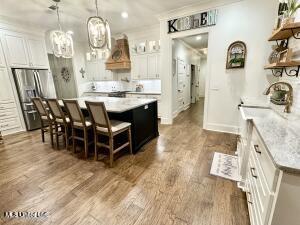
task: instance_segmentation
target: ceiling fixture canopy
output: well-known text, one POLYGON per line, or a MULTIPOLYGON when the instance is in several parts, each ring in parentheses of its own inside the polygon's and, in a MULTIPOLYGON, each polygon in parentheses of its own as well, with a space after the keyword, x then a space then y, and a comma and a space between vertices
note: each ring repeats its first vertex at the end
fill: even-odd
POLYGON ((96 12, 96 16, 90 17, 87 22, 88 37, 89 45, 90 46, 92 50, 96 50, 111 51, 111 33, 109 24, 107 20, 105 20, 99 16, 98 4, 98 0, 95 0, 96 12))
POLYGON ((70 32, 64 32, 61 25, 60 20, 59 9, 58 4, 61 0, 53 0, 56 4, 49 7, 51 10, 55 10, 57 14, 58 24, 58 30, 54 30, 50 32, 50 40, 52 47, 53 52, 56 57, 71 58, 73 57, 74 53, 73 41, 72 36, 70 32))

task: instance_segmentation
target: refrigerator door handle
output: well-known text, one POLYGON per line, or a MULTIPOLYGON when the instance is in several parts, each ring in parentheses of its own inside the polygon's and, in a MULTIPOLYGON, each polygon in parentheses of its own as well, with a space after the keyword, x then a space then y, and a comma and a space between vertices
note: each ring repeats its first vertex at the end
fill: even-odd
POLYGON ((43 98, 44 98, 44 95, 41 83, 40 75, 38 71, 35 71, 37 79, 40 92, 40 97, 43 98))
POLYGON ((34 79, 35 90, 37 91, 37 96, 36 97, 40 96, 40 93, 37 81, 37 79, 35 71, 33 71, 34 79))

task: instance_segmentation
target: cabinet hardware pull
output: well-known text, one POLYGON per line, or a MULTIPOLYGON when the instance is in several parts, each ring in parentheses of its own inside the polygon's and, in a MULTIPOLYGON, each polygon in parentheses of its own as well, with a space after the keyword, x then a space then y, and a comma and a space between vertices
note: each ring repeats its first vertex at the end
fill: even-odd
POLYGON ((255 152, 260 154, 263 153, 259 150, 259 146, 258 145, 254 145, 255 152))
POLYGON ((250 168, 251 173, 252 177, 257 178, 259 177, 255 174, 255 168, 250 168))

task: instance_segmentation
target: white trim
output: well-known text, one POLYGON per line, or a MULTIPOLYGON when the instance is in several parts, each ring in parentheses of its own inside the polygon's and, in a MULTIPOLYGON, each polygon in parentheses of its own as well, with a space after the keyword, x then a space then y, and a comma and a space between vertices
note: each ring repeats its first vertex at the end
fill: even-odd
POLYGON ((187 43, 185 42, 181 39, 177 39, 177 41, 178 41, 187 48, 192 51, 198 56, 201 57, 202 56, 201 53, 187 43))
POLYGON ((224 124, 209 123, 203 128, 206 130, 210 130, 212 131, 225 133, 238 134, 238 126, 232 126, 224 124))
POLYGON ((173 120, 175 118, 179 115, 179 111, 177 110, 176 109, 173 113, 173 120))
POLYGON ((218 8, 223 6, 226 5, 232 4, 238 2, 243 1, 245 0, 218 0, 212 1, 208 0, 205 2, 201 2, 199 3, 186 6, 173 10, 162 13, 157 15, 158 20, 160 21, 164 20, 168 20, 181 17, 188 16, 214 8, 218 8))

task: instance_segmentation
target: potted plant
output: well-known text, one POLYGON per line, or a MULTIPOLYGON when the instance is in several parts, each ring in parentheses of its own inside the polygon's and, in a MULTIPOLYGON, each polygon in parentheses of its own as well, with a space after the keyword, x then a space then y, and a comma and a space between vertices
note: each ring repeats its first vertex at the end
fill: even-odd
POLYGON ((295 15, 297 11, 300 7, 300 2, 297 1, 299 0, 279 0, 280 3, 284 3, 287 4, 287 9, 284 13, 284 16, 283 25, 289 24, 294 22, 295 20, 295 15))

